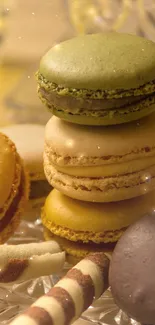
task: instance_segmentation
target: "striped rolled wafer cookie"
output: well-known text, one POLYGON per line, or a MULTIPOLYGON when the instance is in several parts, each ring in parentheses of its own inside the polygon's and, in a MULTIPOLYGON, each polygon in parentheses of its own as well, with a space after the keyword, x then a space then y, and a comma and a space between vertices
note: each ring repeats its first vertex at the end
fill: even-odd
POLYGON ((36 278, 41 276, 50 275, 54 273, 57 273, 61 271, 64 265, 65 261, 65 253, 61 251, 60 246, 54 241, 49 241, 47 242, 33 243, 29 244, 11 245, 1 245, 0 250, 0 283, 21 282, 29 279, 36 278))
POLYGON ((99 298, 108 287, 108 281, 109 261, 108 257, 104 255, 104 253, 97 252, 87 256, 86 258, 82 260, 65 275, 49 292, 49 293, 41 297, 30 307, 22 314, 10 323, 10 325, 68 325, 80 317, 80 316, 91 304, 95 300, 99 298))

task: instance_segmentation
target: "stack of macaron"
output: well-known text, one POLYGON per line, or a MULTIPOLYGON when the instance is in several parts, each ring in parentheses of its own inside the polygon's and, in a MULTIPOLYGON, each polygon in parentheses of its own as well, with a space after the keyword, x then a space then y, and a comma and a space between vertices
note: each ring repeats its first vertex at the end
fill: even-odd
POLYGON ((155 209, 155 53, 155 44, 148 40, 128 34, 113 33, 108 33, 79 36, 56 45, 42 57, 37 75, 39 96, 49 109, 53 115, 47 124, 45 130, 44 163, 44 169, 48 182, 55 188, 47 197, 42 213, 42 221, 45 228, 45 240, 55 238, 72 260, 82 258, 90 252, 99 251, 111 252, 124 231, 128 226, 145 214, 155 209))

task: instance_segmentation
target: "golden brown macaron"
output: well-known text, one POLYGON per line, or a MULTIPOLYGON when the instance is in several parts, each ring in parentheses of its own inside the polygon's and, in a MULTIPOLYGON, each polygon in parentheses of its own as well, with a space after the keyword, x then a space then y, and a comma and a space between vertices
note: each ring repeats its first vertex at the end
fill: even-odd
POLYGON ((48 240, 54 235, 54 239, 56 239, 69 256, 73 256, 77 258, 82 258, 90 252, 101 250, 107 252, 112 251, 117 241, 127 227, 142 216, 151 211, 155 208, 155 192, 153 191, 142 196, 133 199, 110 203, 93 203, 76 200, 64 195, 55 189, 47 197, 42 213, 42 222, 45 228, 45 239, 48 240), (46 230, 47 228, 51 233, 51 237, 46 230))
POLYGON ((51 191, 51 187, 47 181, 44 174, 43 165, 43 159, 44 137, 44 126, 36 124, 15 124, 0 128, 0 132, 6 134, 15 144, 18 152, 20 156, 23 160, 26 168, 29 174, 30 182, 30 188, 29 201, 27 202, 27 206, 24 213, 23 218, 29 221, 33 221, 40 216, 40 212, 41 208, 44 204, 46 197, 49 193, 51 191))
POLYGON ((13 233, 19 225, 21 215, 24 209, 25 204, 28 198, 29 188, 29 182, 27 174, 24 168, 23 163, 18 153, 14 144, 8 137, 1 133, 0 134, 0 149, 1 147, 0 154, 0 244, 4 243, 13 233))

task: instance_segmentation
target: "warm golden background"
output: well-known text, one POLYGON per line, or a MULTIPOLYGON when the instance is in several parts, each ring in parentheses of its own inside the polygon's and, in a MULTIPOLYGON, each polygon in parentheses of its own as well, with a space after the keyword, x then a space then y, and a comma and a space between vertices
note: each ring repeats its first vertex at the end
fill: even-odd
POLYGON ((119 31, 135 33, 155 40, 155 0, 110 0, 0 0, 0 11, 3 13, 0 16, 0 33, 3 37, 0 43, 1 48, 0 51, 0 126, 8 123, 33 122, 45 123, 49 115, 42 106, 37 97, 36 90, 36 85, 34 77, 34 73, 37 68, 40 57, 53 44, 69 38, 78 33, 84 33, 115 29, 119 31))

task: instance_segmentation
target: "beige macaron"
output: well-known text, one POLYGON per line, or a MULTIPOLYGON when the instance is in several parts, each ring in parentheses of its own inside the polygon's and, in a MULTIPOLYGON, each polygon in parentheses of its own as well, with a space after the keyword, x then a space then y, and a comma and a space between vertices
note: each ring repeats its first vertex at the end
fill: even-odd
POLYGON ((145 194, 155 188, 155 114, 139 121, 117 126, 101 127, 96 127, 77 125, 65 122, 56 117, 52 117, 47 124, 45 130, 44 170, 47 178, 50 184, 65 194, 73 198, 86 201, 106 202, 117 201, 131 198, 145 194))

